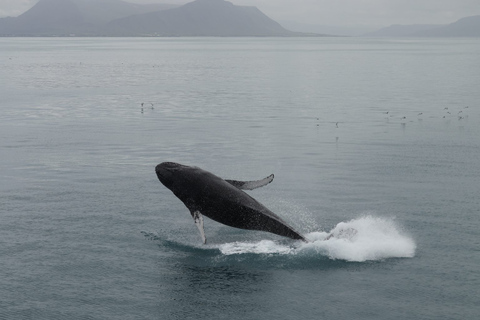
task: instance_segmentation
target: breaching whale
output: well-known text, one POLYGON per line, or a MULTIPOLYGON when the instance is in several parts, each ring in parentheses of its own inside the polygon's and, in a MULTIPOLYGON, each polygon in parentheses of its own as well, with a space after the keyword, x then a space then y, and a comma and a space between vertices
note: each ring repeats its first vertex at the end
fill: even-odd
POLYGON ((264 231, 299 240, 307 241, 301 234, 296 231, 278 216, 242 190, 252 190, 269 184, 274 178, 273 174, 261 180, 255 181, 247 181, 225 180, 209 172, 197 167, 170 162, 163 162, 155 167, 157 176, 164 186, 171 190, 185 205, 189 210, 201 234, 202 240, 206 243, 202 215, 225 225, 242 229, 264 231))

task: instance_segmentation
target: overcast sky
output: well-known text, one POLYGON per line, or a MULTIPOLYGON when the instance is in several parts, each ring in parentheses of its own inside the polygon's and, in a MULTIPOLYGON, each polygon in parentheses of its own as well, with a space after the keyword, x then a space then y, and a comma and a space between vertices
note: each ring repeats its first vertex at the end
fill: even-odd
MULTIPOLYGON (((340 26, 368 26, 381 27, 393 24, 444 24, 453 22, 465 16, 480 15, 480 0, 229 0, 235 5, 254 5, 271 18, 278 21, 293 21, 312 24, 340 26)), ((33 6, 38 0, 0 0, 0 17, 9 16, 17 16, 33 6)), ((193 0, 125 0, 129 2, 142 3, 165 3, 184 4, 193 0)))

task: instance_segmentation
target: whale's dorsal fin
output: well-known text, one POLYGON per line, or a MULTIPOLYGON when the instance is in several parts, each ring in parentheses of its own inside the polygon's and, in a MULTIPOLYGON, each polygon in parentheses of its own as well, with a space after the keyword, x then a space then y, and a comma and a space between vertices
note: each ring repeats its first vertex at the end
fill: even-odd
POLYGON ((252 190, 266 185, 273 181, 274 177, 273 173, 271 175, 263 179, 256 181, 244 181, 228 180, 224 180, 226 181, 232 185, 240 189, 245 190, 252 190))

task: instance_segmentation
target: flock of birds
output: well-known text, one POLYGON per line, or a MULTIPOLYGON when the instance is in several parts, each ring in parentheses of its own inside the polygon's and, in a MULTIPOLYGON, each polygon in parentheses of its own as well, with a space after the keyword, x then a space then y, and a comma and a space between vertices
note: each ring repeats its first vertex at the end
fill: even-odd
MULTIPOLYGON (((469 117, 465 110, 469 109, 469 106, 465 106, 463 109, 455 111, 451 111, 448 106, 443 109, 444 112, 443 117, 444 119, 449 118, 456 116, 458 120, 462 120, 469 117)), ((382 113, 386 116, 388 122, 391 118, 395 119, 395 117, 390 111, 386 111, 382 113)), ((140 106, 140 111, 142 115, 147 107, 145 103, 141 101, 140 106)), ((402 124, 405 124, 407 120, 407 116, 400 116, 400 120, 402 124)), ((421 120, 424 114, 422 111, 417 114, 417 120, 421 120)), ((339 128, 340 121, 336 121, 332 122, 329 122, 335 124, 335 128, 339 128)), ((154 104, 150 102, 148 109, 154 110, 154 104)), ((316 120, 320 122, 320 118, 317 117, 316 120)), ((321 126, 318 122, 315 126, 321 126)))
MULTIPOLYGON (((454 111, 448 107, 445 107, 441 115, 443 119, 450 119, 455 118, 459 120, 459 121, 468 118, 468 112, 469 106, 466 106, 461 109, 458 109, 454 111)), ((386 120, 390 122, 390 119, 399 120, 401 124, 406 124, 407 120, 413 121, 411 116, 408 117, 404 115, 401 116, 395 115, 389 111, 384 111, 383 114, 386 120)), ((422 120, 424 116, 424 112, 419 112, 416 116, 416 120, 422 120)), ((331 123, 335 125, 335 128, 339 128, 339 124, 343 122, 337 121, 329 122, 327 123, 331 123)), ((320 118, 316 117, 317 122, 316 126, 320 126, 320 118)), ((431 115, 432 118, 436 117, 435 115, 431 115)))
MULTIPOLYGON (((145 106, 144 108, 145 103, 143 102, 139 105, 141 105, 141 112, 143 115, 144 111, 145 106)), ((149 103, 150 105, 150 109, 153 110, 154 110, 154 105, 153 103, 149 103)))
MULTIPOLYGON (((457 116, 459 121, 460 120, 464 119, 469 116, 467 114, 462 111, 464 110, 455 111, 452 113, 448 107, 444 107, 446 108, 443 108, 444 113, 443 117, 444 119, 448 117, 457 116)), ((420 112, 417 114, 417 118, 421 118, 423 116, 423 112, 420 112)), ((403 120, 406 120, 407 118, 408 117, 404 116, 400 118, 403 120)), ((389 115, 390 113, 391 112, 387 111, 383 114, 389 115)), ((468 109, 469 107, 467 106, 462 109, 468 109)))
MULTIPOLYGON (((452 111, 449 107, 445 107, 443 110, 443 117, 441 117, 445 119, 448 118, 457 117, 458 120, 462 120, 468 117, 468 114, 466 113, 466 109, 469 109, 469 106, 465 106, 464 108, 460 110, 452 111)), ((424 115, 424 112, 419 112, 417 115, 417 119, 421 120, 424 115)), ((389 119, 394 116, 392 116, 389 111, 384 112, 384 114, 388 117, 385 119, 389 119)), ((403 116, 399 119, 404 123, 406 122, 407 118, 406 116, 403 116)))

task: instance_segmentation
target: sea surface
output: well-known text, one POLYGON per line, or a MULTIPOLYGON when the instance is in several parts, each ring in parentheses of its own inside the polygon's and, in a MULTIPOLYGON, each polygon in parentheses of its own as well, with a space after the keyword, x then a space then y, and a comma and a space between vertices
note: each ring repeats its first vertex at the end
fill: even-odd
POLYGON ((480 319, 480 39, 263 38, 0 38, 0 319, 463 319, 480 319), (309 244, 262 232, 234 229, 204 218, 208 243, 204 246, 187 208, 156 178, 154 167, 167 160, 200 167, 226 179, 257 180, 274 173, 276 179, 266 187, 247 192, 310 239, 309 244))

